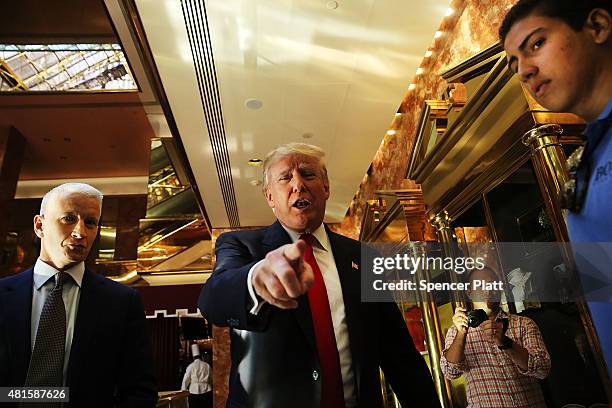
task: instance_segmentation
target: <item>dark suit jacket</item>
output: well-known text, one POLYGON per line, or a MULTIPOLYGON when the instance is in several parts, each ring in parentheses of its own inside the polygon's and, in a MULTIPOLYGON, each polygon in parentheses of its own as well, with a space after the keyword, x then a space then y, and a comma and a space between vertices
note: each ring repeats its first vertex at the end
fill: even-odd
MULTIPOLYGON (((70 389, 70 407, 154 407, 158 399, 154 380, 149 336, 146 330, 143 306, 139 295, 134 289, 85 270, 81 290, 67 374, 67 385, 70 389)), ((33 267, 26 271, 0 280, 0 386, 13 386, 20 387, 24 384, 31 354, 31 319, 33 267)))
MULTIPOLYGON (((216 268, 203 288, 199 300, 199 307, 207 319, 214 324, 244 330, 241 334, 232 331, 231 343, 232 363, 228 407, 279 408, 319 408, 321 389, 320 367, 307 295, 300 297, 298 309, 284 310, 265 304, 256 317, 249 313, 252 304, 247 287, 247 276, 251 267, 269 252, 291 241, 289 236, 277 221, 270 227, 258 230, 229 232, 221 235, 216 242, 216 268)), ((404 408, 416 407, 421 408, 440 407, 428 368, 414 346, 398 307, 393 303, 360 303, 360 271, 353 266, 361 264, 360 243, 327 230, 342 287, 359 408, 374 408, 382 406, 379 367, 383 370, 404 408)))

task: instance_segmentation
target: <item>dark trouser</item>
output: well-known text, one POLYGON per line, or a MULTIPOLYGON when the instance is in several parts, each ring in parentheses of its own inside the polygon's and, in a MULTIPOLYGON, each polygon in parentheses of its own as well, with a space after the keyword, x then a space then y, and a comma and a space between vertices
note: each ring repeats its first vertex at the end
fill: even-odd
POLYGON ((212 402, 213 404, 212 396, 212 392, 208 392, 203 394, 189 394, 188 399, 190 408, 212 408, 212 402))

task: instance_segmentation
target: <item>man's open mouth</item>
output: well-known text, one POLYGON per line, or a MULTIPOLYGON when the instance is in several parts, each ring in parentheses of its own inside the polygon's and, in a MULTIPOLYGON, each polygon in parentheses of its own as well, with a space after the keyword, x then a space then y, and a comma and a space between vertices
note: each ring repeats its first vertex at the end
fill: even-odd
POLYGON ((71 243, 70 242, 67 246, 72 249, 80 249, 85 248, 85 246, 81 244, 71 243))
POLYGON ((308 207, 312 204, 311 203, 309 200, 301 198, 299 198, 294 202, 293 207, 300 209, 303 209, 308 207))

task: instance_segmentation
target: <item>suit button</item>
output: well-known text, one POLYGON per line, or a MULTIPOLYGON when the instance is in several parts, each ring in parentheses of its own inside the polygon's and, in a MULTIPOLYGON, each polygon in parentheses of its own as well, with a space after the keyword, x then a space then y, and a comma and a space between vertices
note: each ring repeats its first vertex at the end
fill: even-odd
POLYGON ((319 377, 319 374, 317 370, 313 370, 312 375, 314 381, 317 381, 319 377))

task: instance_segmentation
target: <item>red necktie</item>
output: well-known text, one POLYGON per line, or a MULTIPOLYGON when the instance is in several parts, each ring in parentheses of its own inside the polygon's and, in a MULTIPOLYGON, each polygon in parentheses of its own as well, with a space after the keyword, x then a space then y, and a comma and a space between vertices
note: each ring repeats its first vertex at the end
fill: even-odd
POLYGON ((336 408, 345 407, 339 355, 335 337, 328 296, 321 271, 314 257, 312 244, 315 239, 312 234, 305 234, 299 237, 307 243, 303 259, 313 268, 314 278, 314 284, 308 291, 308 296, 312 317, 315 335, 322 374, 322 389, 321 408, 336 408))

